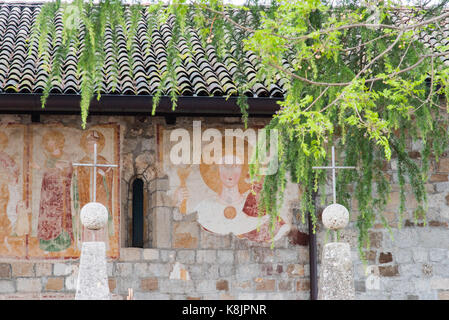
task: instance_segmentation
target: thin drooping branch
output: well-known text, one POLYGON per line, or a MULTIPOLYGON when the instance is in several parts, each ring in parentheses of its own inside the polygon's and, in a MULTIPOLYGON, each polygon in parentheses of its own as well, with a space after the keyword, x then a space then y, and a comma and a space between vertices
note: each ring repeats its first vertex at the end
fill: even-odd
MULTIPOLYGON (((335 87, 343 87, 349 85, 354 82, 334 82, 336 83, 328 82, 323 82, 311 80, 296 74, 274 63, 268 62, 267 64, 292 77, 300 80, 312 85, 324 86, 335 87)), ((437 53, 424 55, 420 57, 418 61, 414 64, 408 67, 398 71, 392 73, 387 76, 390 78, 412 70, 419 66, 425 59, 430 58, 434 58, 449 55, 449 52, 440 52, 442 53, 437 53)), ((365 83, 369 83, 378 81, 382 81, 386 78, 382 77, 377 77, 375 78, 370 78, 365 80, 365 83)))
MULTIPOLYGON (((333 32, 356 28, 386 29, 399 31, 400 32, 405 32, 409 30, 415 29, 432 24, 433 23, 441 20, 449 16, 449 12, 446 12, 440 15, 423 21, 415 24, 407 25, 401 27, 393 25, 385 24, 375 24, 362 22, 360 23, 349 24, 317 31, 302 36, 296 37, 286 37, 286 36, 271 32, 269 34, 280 38, 285 40, 292 41, 302 41, 313 38, 317 37, 317 35, 321 35, 328 34, 333 32)), ((226 12, 217 10, 207 6, 199 5, 204 9, 216 14, 221 15, 225 20, 229 22, 235 26, 248 32, 253 33, 258 31, 254 29, 243 25, 238 23, 227 15, 226 12)))
POLYGON ((302 111, 305 112, 306 112, 311 109, 314 104, 325 94, 330 87, 326 87, 320 94, 307 108, 302 111))

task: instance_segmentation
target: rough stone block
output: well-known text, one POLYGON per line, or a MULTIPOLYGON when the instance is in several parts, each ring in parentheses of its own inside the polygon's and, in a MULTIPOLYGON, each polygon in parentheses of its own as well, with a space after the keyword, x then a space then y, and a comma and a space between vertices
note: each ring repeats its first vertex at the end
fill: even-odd
POLYGON ((216 263, 217 261, 217 252, 214 250, 198 250, 196 254, 196 259, 197 263, 216 263))
POLYGON ((34 276, 34 264, 29 262, 13 262, 15 263, 11 263, 12 271, 12 276, 15 277, 29 277, 34 276))
POLYGON ((304 266, 299 264, 289 264, 287 267, 287 273, 289 277, 300 277, 304 276, 304 266))
POLYGON ((117 263, 116 266, 116 268, 118 276, 124 277, 131 276, 133 273, 133 264, 131 263, 117 263))
POLYGON ((414 282, 415 287, 416 291, 421 293, 425 292, 429 292, 431 291, 431 287, 430 282, 428 279, 416 279, 414 282))
POLYGON ((168 277, 172 268, 173 267, 169 264, 161 263, 152 263, 148 264, 148 271, 151 276, 160 277, 168 277))
POLYGON ((435 173, 437 174, 432 174, 430 177, 429 182, 433 183, 434 182, 444 182, 448 181, 448 174, 442 173, 435 173))
POLYGON ((234 275, 234 266, 232 265, 220 265, 219 268, 219 276, 226 277, 228 277, 234 275))
POLYGON ((399 267, 399 273, 404 276, 414 276, 418 277, 422 275, 422 270, 423 268, 421 264, 401 264, 399 267))
POLYGON ((60 277, 55 277, 51 278, 48 278, 45 286, 45 290, 48 291, 59 291, 63 289, 64 287, 64 279, 60 277))
POLYGON ((237 298, 233 295, 231 295, 227 293, 222 293, 224 294, 221 294, 219 299, 222 300, 234 300, 237 298))
MULTIPOLYGON (((448 250, 449 248, 449 233, 447 229, 443 228, 432 228, 431 233, 430 230, 426 228, 420 228, 419 232, 417 232, 419 238, 417 239, 422 247, 429 248, 442 248, 448 250)), ((430 204, 430 199, 429 202, 430 204)))
POLYGON ((400 249, 396 251, 395 255, 395 259, 397 263, 407 263, 412 262, 412 251, 409 249, 400 249))
POLYGON ((255 284, 255 289, 258 291, 275 291, 276 283, 275 279, 270 279, 256 278, 255 280, 254 278, 255 284))
POLYGON ((430 284, 431 282, 431 288, 434 289, 441 290, 449 290, 449 278, 432 278, 430 284))
MULTIPOLYGON (((367 252, 365 252, 365 259, 369 262, 374 263, 376 259, 377 253, 376 251, 371 250, 367 252)), ((356 256, 359 253, 355 253, 356 256)))
POLYGON ((142 251, 144 251, 140 248, 121 248, 120 251, 120 261, 138 261, 142 259, 142 251))
POLYGON ((308 264, 309 262, 309 251, 308 247, 299 247, 298 249, 297 247, 298 253, 298 259, 297 263, 304 264, 308 264))
POLYGON ((200 281, 196 281, 196 291, 199 293, 215 293, 217 289, 216 282, 215 280, 198 280, 200 281))
POLYGON ((234 252, 231 250, 218 250, 217 252, 217 256, 218 260, 217 260, 219 264, 233 264, 234 262, 234 252))
POLYGON ((108 284, 110 292, 114 292, 114 290, 115 290, 117 286, 117 282, 115 278, 108 278, 108 284))
POLYGON ((241 291, 252 291, 252 286, 253 280, 247 280, 245 281, 234 281, 232 284, 233 292, 234 290, 241 291))
POLYGON ((159 258, 159 250, 155 249, 143 249, 143 259, 146 260, 158 260, 159 258))
POLYGON ((170 300, 170 295, 168 294, 161 293, 154 291, 152 292, 136 292, 134 295, 134 299, 137 300, 170 300))
POLYGON ((301 279, 296 282, 296 291, 309 291, 310 289, 310 280, 306 279, 301 279))
POLYGON ((139 277, 145 277, 150 275, 148 269, 148 264, 146 263, 135 263, 134 266, 134 270, 133 274, 134 274, 139 277))
POLYGON ((379 248, 382 246, 383 234, 380 232, 370 232, 369 235, 370 243, 370 247, 373 248, 379 248))
POLYGON ((0 263, 0 278, 10 278, 11 276, 11 265, 7 263, 0 263))
POLYGON ((18 278, 17 281, 17 291, 20 292, 40 292, 42 291, 42 287, 40 279, 26 278, 18 278))
POLYGON ((384 263, 388 263, 393 261, 392 253, 390 252, 381 252, 379 255, 379 263, 384 264, 384 263))
POLYGON ((51 263, 36 263, 35 266, 35 272, 37 277, 48 276, 52 275, 53 264, 51 263))
POLYGON ((238 300, 267 300, 267 294, 265 293, 239 293, 238 296, 238 300))
POLYGON ((442 291, 438 292, 438 299, 441 300, 449 300, 449 291, 442 291))
POLYGON ((229 289, 229 285, 227 280, 220 280, 216 282, 216 290, 223 291, 228 291, 229 289))
POLYGON ((388 266, 379 266, 379 272, 381 276, 386 277, 390 277, 399 276, 399 274, 398 265, 390 265, 388 266))
POLYGON ((209 279, 217 279, 219 276, 219 266, 217 265, 203 264, 197 264, 189 266, 189 270, 190 274, 192 280, 209 279))
POLYGON ((235 251, 236 263, 241 264, 248 263, 250 260, 250 251, 248 250, 237 250, 235 251))
POLYGON ((413 256, 414 261, 417 263, 427 262, 428 260, 428 253, 427 249, 421 248, 412 248, 413 256))
POLYGON ((280 280, 278 284, 278 289, 281 291, 291 291, 293 287, 293 282, 288 280, 280 280))
POLYGON ((252 258, 253 262, 258 263, 273 263, 275 260, 275 255, 274 251, 269 248, 261 247, 253 247, 255 248, 251 248, 252 258))
POLYGON ((160 258, 162 262, 169 262, 171 263, 175 262, 176 252, 177 251, 169 250, 160 250, 160 258))
POLYGON ((438 262, 442 261, 446 259, 448 254, 448 250, 444 249, 432 249, 429 251, 429 255, 430 261, 434 262, 438 262))
POLYGON ((448 274, 449 276, 449 264, 444 263, 437 263, 433 265, 433 274, 437 276, 441 276, 446 277, 448 274))
POLYGON ((390 211, 394 211, 398 209, 400 204, 400 192, 394 191, 390 193, 390 197, 386 207, 386 209, 390 211))
POLYGON ((145 279, 141 279, 140 286, 141 290, 145 292, 146 291, 154 291, 158 290, 158 279, 156 278, 143 278, 145 279))
POLYGON ((295 227, 294 226, 288 234, 289 243, 294 246, 308 246, 309 236, 307 233, 302 232, 295 227))
MULTIPOLYGON (((195 290, 194 283, 195 282, 191 280, 189 281, 184 280, 166 279, 159 279, 159 290, 161 293, 178 294, 192 294, 195 290)), ((214 281, 211 282, 215 285, 214 281)), ((215 291, 215 287, 214 285, 214 289, 215 291)))
POLYGON ((70 274, 72 270, 72 266, 68 264, 61 263, 57 263, 53 265, 53 274, 56 276, 63 276, 68 275, 70 274))
POLYGON ((195 251, 193 250, 179 250, 177 253, 176 257, 176 261, 178 261, 182 263, 191 264, 195 262, 195 251))
POLYGON ((11 293, 15 292, 15 288, 14 283, 12 280, 0 280, 0 293, 11 293))
POLYGON ((261 275, 260 266, 257 264, 248 264, 244 265, 236 265, 236 276, 237 280, 248 280, 261 275))

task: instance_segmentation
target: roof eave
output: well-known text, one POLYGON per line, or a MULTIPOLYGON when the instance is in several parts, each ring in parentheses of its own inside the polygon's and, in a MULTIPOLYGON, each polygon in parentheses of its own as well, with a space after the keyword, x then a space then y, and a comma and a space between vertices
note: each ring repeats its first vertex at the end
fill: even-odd
MULTIPOLYGON (((45 108, 41 107, 41 94, 0 93, 0 113, 31 114, 80 114, 80 95, 72 94, 52 94, 48 97, 45 108)), ((164 116, 168 115, 177 116, 242 116, 240 108, 237 103, 237 97, 202 97, 204 96, 179 97, 177 101, 177 107, 173 111, 170 97, 163 96, 156 110, 156 116, 164 116)), ((137 95, 120 95, 102 94, 100 100, 92 99, 89 109, 90 115, 151 115, 152 109, 153 96, 137 95)), ((279 108, 278 101, 282 101, 282 98, 248 97, 249 108, 248 113, 250 117, 271 117, 279 108)))

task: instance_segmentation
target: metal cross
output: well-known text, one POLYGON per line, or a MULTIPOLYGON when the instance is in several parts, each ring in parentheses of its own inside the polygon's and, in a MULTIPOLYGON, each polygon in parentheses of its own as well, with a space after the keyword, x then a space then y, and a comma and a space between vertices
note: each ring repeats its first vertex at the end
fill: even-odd
POLYGON ((93 202, 97 201, 96 200, 96 180, 97 167, 118 167, 118 165, 101 164, 97 164, 97 145, 95 142, 94 147, 94 163, 74 163, 71 165, 76 166, 93 167, 94 169, 93 180, 93 202))
POLYGON ((335 150, 333 145, 332 147, 332 166, 328 167, 312 167, 312 169, 332 169, 332 173, 333 193, 333 202, 335 205, 336 201, 336 179, 335 175, 336 173, 336 169, 356 169, 356 167, 352 166, 336 166, 335 163, 335 150))

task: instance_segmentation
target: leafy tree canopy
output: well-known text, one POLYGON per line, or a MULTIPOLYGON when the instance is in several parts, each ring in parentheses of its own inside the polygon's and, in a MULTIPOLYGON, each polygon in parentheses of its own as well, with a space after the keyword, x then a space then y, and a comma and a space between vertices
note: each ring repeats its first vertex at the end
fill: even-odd
MULTIPOLYGON (((177 99, 176 67, 185 59, 190 59, 193 51, 185 57, 176 46, 181 36, 189 43, 189 29, 197 29, 204 44, 212 44, 219 59, 232 55, 237 66, 236 79, 240 105, 245 123, 249 110, 243 92, 258 80, 269 84, 285 78, 287 90, 285 98, 267 128, 278 130, 280 136, 278 153, 279 169, 276 174, 265 177, 261 197, 261 209, 271 215, 274 229, 288 175, 302 187, 301 212, 315 211, 312 196, 326 181, 326 172, 311 169, 329 162, 329 145, 336 145, 344 165, 357 166, 358 170, 345 170, 338 174, 336 201, 349 207, 353 197, 358 203, 359 248, 363 258, 363 248, 369 247, 368 231, 379 218, 389 227, 383 214, 393 182, 399 186, 400 196, 399 218, 404 216, 407 185, 420 205, 413 213, 416 221, 424 219, 427 205, 425 185, 431 159, 438 159, 447 145, 447 109, 444 102, 449 92, 449 67, 442 61, 449 52, 448 47, 439 41, 431 49, 419 39, 440 32, 449 13, 445 8, 447 1, 408 2, 400 1, 345 1, 293 0, 260 2, 256 0, 247 1, 243 6, 237 6, 218 0, 180 0, 124 5, 120 0, 102 0, 98 2, 76 0, 70 3, 54 2, 44 4, 33 29, 32 40, 39 42, 38 50, 49 71, 48 84, 41 101, 44 105, 54 80, 60 77, 62 61, 70 49, 79 51, 78 69, 81 79, 81 112, 84 127, 90 101, 96 94, 99 99, 104 61, 104 35, 106 28, 125 30, 128 49, 132 58, 133 41, 140 19, 146 19, 148 31, 170 22, 173 35, 168 39, 166 64, 161 73, 159 89, 153 99, 153 113, 167 87, 174 109, 177 99), (253 52, 258 58, 257 76, 250 81, 245 78, 243 60, 247 51, 253 52), (418 160, 410 157, 408 144, 419 141, 422 146, 418 160), (396 176, 387 176, 384 169, 387 163, 394 160, 397 167, 396 176), (52 22, 57 13, 63 16, 63 30, 56 30, 52 22), (63 41, 52 42, 58 32, 63 41), (56 53, 55 59, 49 59, 53 49, 56 53), (236 44, 231 51, 229 40, 236 44), (407 17, 406 22, 399 22, 401 17, 407 17)), ((259 167, 256 162, 251 171, 253 179, 257 179, 259 167)))

